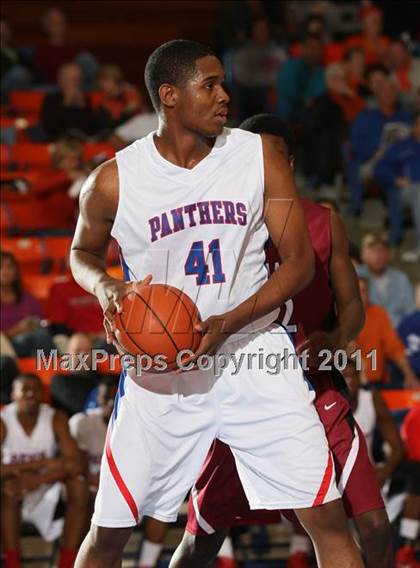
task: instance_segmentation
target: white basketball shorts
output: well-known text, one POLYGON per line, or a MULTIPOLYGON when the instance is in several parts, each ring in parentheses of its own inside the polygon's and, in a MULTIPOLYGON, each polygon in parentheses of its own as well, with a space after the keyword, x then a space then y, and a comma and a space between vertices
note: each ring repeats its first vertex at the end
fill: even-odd
MULTIPOLYGON (((231 447, 242 484, 252 509, 290 509, 311 507, 339 498, 333 464, 323 428, 313 405, 314 394, 299 365, 273 373, 265 365, 258 365, 258 356, 285 352, 294 353, 294 348, 289 336, 274 324, 256 333, 245 335, 221 348, 232 360, 217 380, 207 380, 208 388, 203 388, 203 372, 195 371, 173 376, 174 384, 189 384, 190 395, 180 388, 170 394, 162 394, 145 389, 123 373, 109 428, 101 466, 100 481, 92 523, 105 527, 128 527, 136 525, 144 514, 169 523, 176 520, 178 510, 197 477, 212 441, 217 437, 231 447), (238 368, 233 359, 238 363, 242 354, 242 365, 238 368)), ((158 385, 159 377, 154 374, 154 379, 158 385)))

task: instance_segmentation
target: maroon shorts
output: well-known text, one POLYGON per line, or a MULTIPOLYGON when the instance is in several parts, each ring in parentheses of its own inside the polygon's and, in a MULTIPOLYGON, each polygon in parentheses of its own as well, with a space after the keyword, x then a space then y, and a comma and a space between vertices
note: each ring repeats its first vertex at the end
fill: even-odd
MULTIPOLYGON (((349 402, 344 394, 336 388, 335 377, 327 374, 317 381, 316 387, 317 395, 315 405, 325 429, 330 448, 334 458, 338 488, 342 495, 344 505, 348 516, 353 517, 369 511, 384 508, 383 502, 373 466, 370 461, 364 436, 353 418, 349 402)), ((229 447, 216 439, 210 450, 196 483, 191 492, 186 530, 192 534, 211 534, 217 529, 224 528, 237 524, 259 524, 278 523, 281 519, 281 511, 255 510, 250 509, 237 472, 235 462, 229 447)), ((294 521, 293 511, 284 511, 286 517, 294 521)))

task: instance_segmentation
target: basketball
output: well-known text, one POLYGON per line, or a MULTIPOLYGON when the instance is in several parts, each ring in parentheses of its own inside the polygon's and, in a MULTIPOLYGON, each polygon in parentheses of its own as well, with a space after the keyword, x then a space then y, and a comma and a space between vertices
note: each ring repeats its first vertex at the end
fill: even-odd
POLYGON ((138 287, 126 295, 123 300, 122 313, 116 315, 115 319, 117 330, 116 334, 117 340, 123 350, 133 356, 142 355, 147 355, 153 359, 158 355, 164 355, 169 370, 175 366, 177 354, 181 351, 187 349, 194 352, 199 345, 201 337, 200 333, 194 330, 194 325, 200 321, 199 311, 191 298, 180 290, 172 286, 161 284, 153 284, 148 286, 138 287))

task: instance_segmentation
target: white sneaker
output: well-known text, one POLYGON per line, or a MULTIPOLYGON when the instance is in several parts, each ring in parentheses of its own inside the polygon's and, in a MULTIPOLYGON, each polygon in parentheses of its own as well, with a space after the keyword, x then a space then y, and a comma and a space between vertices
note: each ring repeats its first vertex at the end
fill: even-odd
POLYGON ((401 259, 403 262, 410 263, 415 263, 420 261, 420 248, 419 248, 408 251, 407 251, 401 255, 401 259))

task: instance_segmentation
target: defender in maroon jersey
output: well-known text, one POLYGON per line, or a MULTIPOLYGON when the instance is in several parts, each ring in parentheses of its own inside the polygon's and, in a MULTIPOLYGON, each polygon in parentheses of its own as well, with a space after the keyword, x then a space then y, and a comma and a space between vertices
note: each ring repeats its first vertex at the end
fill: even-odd
MULTIPOLYGON (((338 486, 343 496, 343 502, 349 517, 353 517, 359 532, 366 563, 369 568, 390 567, 392 563, 390 527, 374 469, 369 459, 364 436, 353 418, 343 378, 326 356, 319 358, 318 354, 324 349, 334 353, 356 336, 363 323, 363 310, 358 291, 357 281, 348 253, 348 243, 340 217, 332 210, 302 198, 303 206, 316 259, 316 273, 310 285, 283 305, 278 321, 294 339, 299 353, 307 348, 309 352, 307 377, 316 391, 315 405, 325 429, 334 460, 338 486), (332 370, 318 370, 329 365, 332 370)), ((237 472, 233 456, 228 446, 216 439, 190 496, 188 521, 183 541, 171 561, 170 568, 181 568, 199 565, 194 563, 199 559, 201 567, 214 559, 228 529, 235 524, 262 524, 279 522, 282 514, 297 523, 292 511, 258 511, 250 509, 237 472)), ((279 151, 287 155, 293 166, 293 152, 290 132, 285 123, 276 117, 265 115, 258 115, 245 121, 240 128, 276 137, 279 151)), ((272 245, 267 242, 265 258, 271 273, 279 260, 272 245)))

